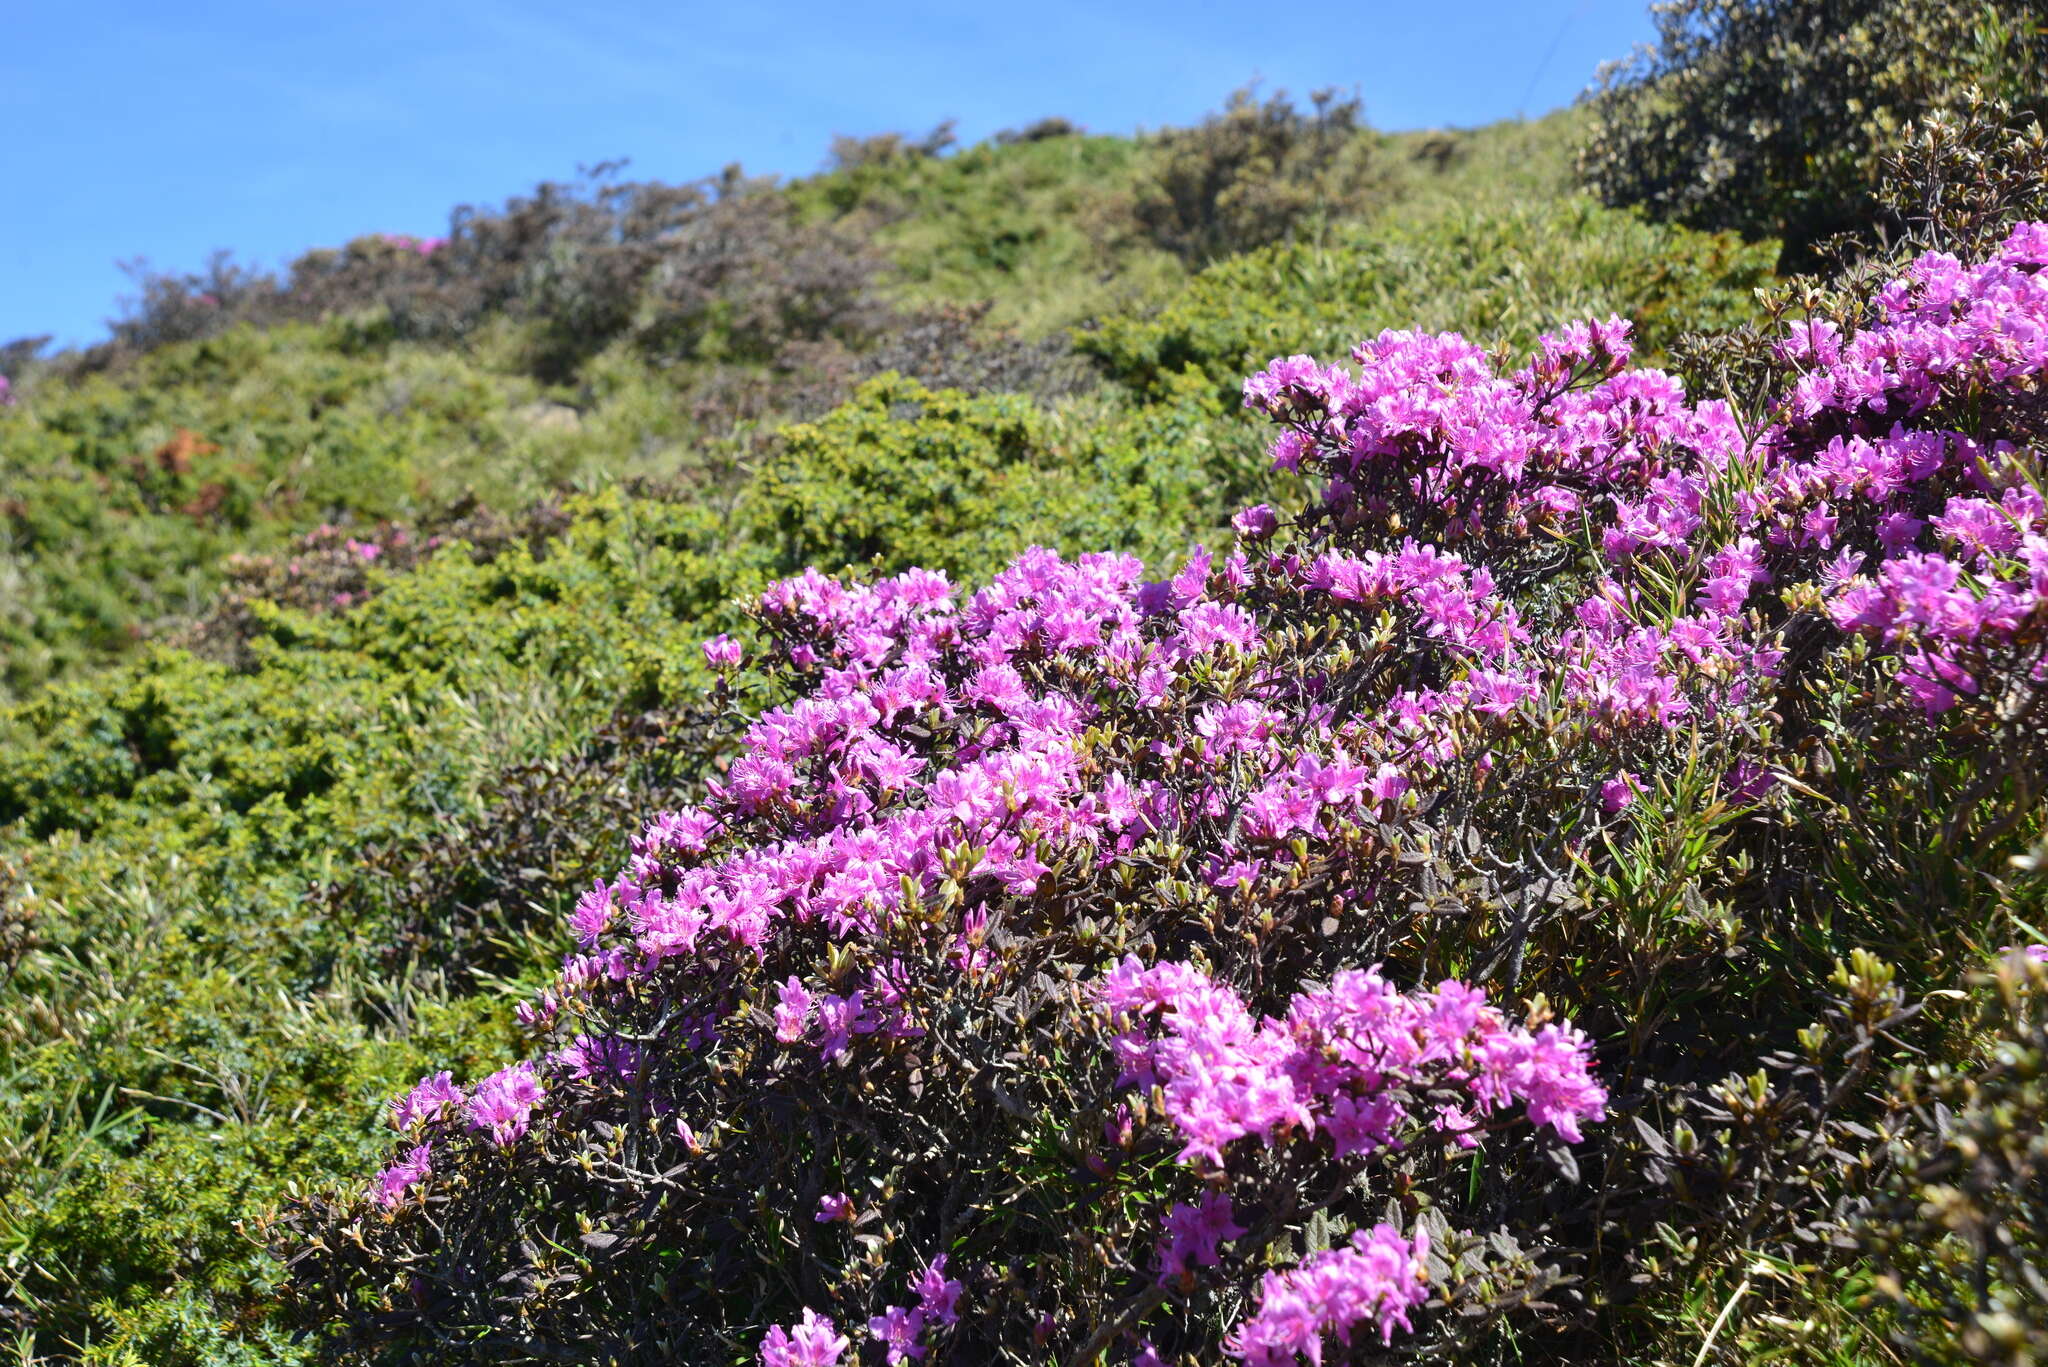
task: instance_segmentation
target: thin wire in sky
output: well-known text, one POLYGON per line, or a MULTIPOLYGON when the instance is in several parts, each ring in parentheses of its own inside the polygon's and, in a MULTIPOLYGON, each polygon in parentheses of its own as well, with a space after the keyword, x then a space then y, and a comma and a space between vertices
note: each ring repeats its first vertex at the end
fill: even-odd
POLYGON ((1517 106, 1517 117, 1524 117, 1530 100, 1548 67, 1560 49, 1570 27, 1575 20, 1584 16, 1591 6, 1592 0, 1583 0, 1576 11, 1568 12, 1564 17, 1550 44, 1540 60, 1517 106))

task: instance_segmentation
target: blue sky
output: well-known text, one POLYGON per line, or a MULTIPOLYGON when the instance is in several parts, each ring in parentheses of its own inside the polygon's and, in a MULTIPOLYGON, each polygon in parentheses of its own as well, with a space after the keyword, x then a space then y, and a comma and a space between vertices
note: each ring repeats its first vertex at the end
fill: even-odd
POLYGON ((1251 78, 1299 94, 1327 84, 1358 90, 1376 127, 1468 125, 1569 103, 1600 64, 1651 36, 1645 0, 1362 0, 1336 5, 1039 2, 1032 4, 535 3, 531 0, 356 0, 355 4, 98 2, 13 5, 0 55, 0 180, 10 193, 0 216, 0 339, 51 332, 63 343, 97 339, 128 285, 116 262, 142 256, 161 269, 193 269, 217 246, 265 266, 369 230, 433 234, 458 202, 491 203, 604 158, 631 157, 633 176, 689 180, 737 159, 754 173, 802 174, 817 168, 834 133, 920 132, 951 116, 965 142, 1054 113, 1106 133, 1193 122, 1251 78))

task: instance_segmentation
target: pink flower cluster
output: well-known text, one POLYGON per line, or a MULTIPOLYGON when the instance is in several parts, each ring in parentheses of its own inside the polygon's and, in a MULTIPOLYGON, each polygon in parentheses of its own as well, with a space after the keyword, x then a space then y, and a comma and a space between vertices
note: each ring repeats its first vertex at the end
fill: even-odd
POLYGON ((806 1308, 798 1324, 788 1328, 772 1326, 761 1344, 760 1355, 761 1367, 836 1367, 849 1345, 847 1337, 840 1333, 832 1320, 806 1308))
POLYGON ((962 1282, 945 1277, 947 1255, 941 1254, 935 1257, 912 1285, 918 1301, 913 1306, 890 1306, 869 1321, 869 1331, 885 1348, 886 1362, 892 1367, 905 1361, 922 1359, 928 1353, 923 1338, 930 1326, 950 1326, 958 1322, 958 1301, 963 1289, 962 1282))
MULTIPOLYGON (((1114 1043, 1126 1083, 1163 1089, 1165 1113, 1185 1141, 1180 1159, 1224 1165, 1229 1145, 1249 1136, 1274 1146, 1293 1133, 1327 1135, 1338 1158, 1398 1147, 1425 1122, 1413 1109, 1424 1096, 1436 1098, 1426 1123, 1470 1146, 1478 1120, 1518 1103, 1533 1124, 1548 1127, 1570 1143, 1582 1139, 1580 1123, 1604 1118, 1607 1091, 1592 1078, 1590 1042, 1568 1025, 1545 1024, 1535 1031, 1509 1026, 1478 990, 1447 980, 1433 992, 1401 994, 1372 970, 1339 972, 1329 987, 1296 994, 1284 1018, 1256 1019, 1236 993, 1188 965, 1165 963, 1149 967, 1130 957, 1095 982, 1096 999, 1125 1028, 1114 1043)), ((1199 1245, 1176 1239, 1175 1261, 1182 1248, 1199 1245)))
POLYGON ((1931 715, 1980 690, 1971 659, 2038 626, 2048 610, 2048 524, 2040 491, 2015 460, 2014 446, 1943 426, 1943 414, 2038 392, 2048 365, 2048 283, 2037 250, 2048 224, 2021 224, 1992 259, 1969 267, 1942 253, 1923 256, 1874 300, 1875 321, 1848 338, 1825 321, 1795 326, 1780 355, 1801 372, 1785 402, 1785 421, 1763 438, 1760 486, 1737 506, 1741 525, 1778 549, 1832 558, 1819 565, 1830 617, 1842 630, 1857 632, 1900 653, 1902 681, 1931 715))
POLYGON ((1603 493, 1635 487, 1654 469, 1661 447, 1682 446, 1722 462, 1741 449, 1740 432, 1725 404, 1689 405, 1679 382, 1655 371, 1627 371, 1629 325, 1612 318, 1603 323, 1579 323, 1543 337, 1539 357, 1521 372, 1501 377, 1482 348, 1456 335, 1389 331, 1355 348, 1356 374, 1299 356, 1277 362, 1245 383, 1245 404, 1285 425, 1271 452, 1278 468, 1314 470, 1324 476, 1323 503, 1354 518, 1381 514, 1391 498, 1403 502, 1434 538, 1447 542, 1529 531, 1581 510, 1603 493), (1484 488, 1503 495, 1497 505, 1473 496, 1484 488))
POLYGON ((1847 338, 1830 322, 1795 324, 1779 353, 1795 374, 1774 425, 1753 444, 1753 468, 1736 468, 1745 443, 1724 404, 1690 403, 1676 380, 1653 371, 1628 371, 1625 324, 1582 325, 1545 338, 1539 360, 1510 378, 1497 376, 1481 351, 1458 338, 1390 332, 1357 348, 1358 374, 1293 357, 1246 381, 1246 404, 1284 424, 1272 450, 1276 466, 1325 474, 1324 502, 1343 522, 1399 508, 1447 544, 1527 533, 1568 515, 1608 511, 1598 539, 1611 574, 1581 606, 1582 630, 1561 635, 1555 649, 1580 655, 1572 687, 1613 725, 1668 724, 1687 712, 1682 676, 1691 669, 1769 680, 1781 657, 1740 620, 1758 588, 1810 580, 1824 586, 1834 621, 1898 651, 1905 683, 1931 714, 1978 690, 1965 657, 2041 623, 2048 561, 2040 496, 2010 464, 2013 447, 1925 421, 1987 395, 2034 393, 2048 364, 2048 284, 2036 249, 2045 225, 2021 224, 1993 259, 1970 267, 1939 253, 1923 257, 1875 299, 1875 322, 1847 338), (1666 621, 1645 621, 1634 571, 1650 557, 1698 575, 1693 612, 1666 621), (1726 496, 1732 515, 1709 519, 1715 497, 1726 496))
POLYGON ((463 1100, 463 1093, 453 1082, 451 1072, 441 1071, 421 1079, 409 1093, 393 1100, 390 1106, 390 1120, 392 1127, 402 1133, 410 1133, 422 1125, 439 1119, 452 1108, 459 1107, 463 1100))
POLYGON ((1390 1343, 1395 1329, 1410 1330, 1409 1311, 1427 1301, 1426 1275, 1427 1235, 1419 1231, 1411 1241, 1385 1223, 1353 1235, 1349 1246, 1313 1255, 1291 1270, 1269 1272, 1263 1277, 1257 1310, 1237 1326, 1228 1344, 1231 1353, 1249 1367, 1294 1367, 1301 1355, 1320 1365, 1326 1337, 1348 1345, 1355 1327, 1369 1323, 1377 1328, 1382 1345, 1390 1343))
POLYGON ((1603 537, 1611 555, 1680 544, 1697 523, 1701 499, 1667 468, 1675 452, 1687 469, 1723 473, 1742 448, 1741 434, 1725 404, 1690 405, 1679 382, 1658 372, 1626 371, 1627 326, 1613 319, 1547 335, 1537 360, 1512 376, 1497 375, 1484 352, 1461 339, 1392 331, 1356 349, 1357 374, 1293 357, 1246 382, 1246 404, 1283 422, 1272 451, 1276 466, 1326 475, 1322 501, 1330 541, 1349 542, 1389 523, 1411 529, 1386 549, 1328 549, 1306 562, 1301 587, 1364 610, 1405 609, 1416 630, 1459 665, 1447 686, 1398 693, 1387 701, 1409 724, 1410 756, 1436 766, 1454 757, 1460 728, 1497 726, 1533 700, 1559 693, 1588 733, 1610 739, 1637 730, 1668 731, 1696 712, 1739 705, 1778 668, 1779 654, 1769 643, 1747 639, 1737 615, 1762 572, 1733 551, 1715 571, 1701 612, 1665 621, 1647 613, 1632 585, 1612 575, 1599 579, 1566 619, 1540 624, 1526 620, 1502 584, 1521 590, 1546 569, 1531 554, 1573 525, 1613 518, 1603 537), (1482 558, 1477 566, 1441 548, 1452 544, 1482 558))
POLYGON ((500 1070, 477 1084, 470 1092, 464 1107, 465 1116, 474 1129, 484 1132, 499 1146, 510 1146, 526 1132, 532 1112, 542 1098, 542 1088, 532 1063, 522 1062, 500 1070))
POLYGON ((444 237, 419 238, 406 234, 383 233, 378 235, 378 240, 385 245, 401 251, 410 251, 424 258, 430 256, 447 245, 448 239, 444 237))
MULTIPOLYGON (((391 1101, 388 1115, 393 1128, 406 1136, 433 1131, 459 1113, 471 1129, 486 1134, 496 1145, 510 1146, 526 1133, 532 1112, 542 1099, 543 1088, 532 1062, 520 1062, 499 1071, 466 1091, 454 1083, 451 1072, 441 1071, 422 1078, 408 1093, 391 1101)), ((381 1171, 370 1188, 374 1201, 388 1208, 398 1204, 404 1193, 430 1176, 433 1143, 414 1145, 401 1161, 381 1171)))
POLYGON ((1221 1192, 1206 1192, 1193 1204, 1179 1202, 1169 1209, 1162 1222, 1164 1233, 1157 1250, 1159 1269, 1158 1280, 1161 1285, 1173 1285, 1187 1280, 1195 1268, 1219 1266, 1221 1245, 1248 1232, 1235 1222, 1233 1201, 1221 1192))
POLYGON ((432 1145, 414 1145, 401 1160, 383 1169, 372 1184, 371 1197, 376 1204, 387 1209, 395 1208, 403 1202, 408 1191, 424 1182, 431 1173, 432 1145))

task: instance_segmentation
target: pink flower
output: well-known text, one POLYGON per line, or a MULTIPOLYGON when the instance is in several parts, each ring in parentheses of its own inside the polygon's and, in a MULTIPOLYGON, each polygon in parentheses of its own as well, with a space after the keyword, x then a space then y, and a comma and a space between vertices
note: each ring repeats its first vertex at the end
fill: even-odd
POLYGON ((832 1320, 806 1308, 799 1323, 788 1330, 781 1326, 772 1327, 762 1342, 760 1352, 760 1367, 836 1367, 849 1345, 849 1340, 840 1333, 832 1320))
POLYGON ((779 987, 779 1003, 774 1012, 777 1039, 783 1043, 794 1043, 805 1033, 814 999, 798 978, 791 976, 779 987))
POLYGON ((438 1119, 451 1107, 462 1103, 462 1093, 454 1086, 450 1071, 441 1071, 422 1078, 410 1092, 390 1103, 390 1123, 396 1131, 409 1132, 421 1124, 438 1119))
POLYGON ((924 1318, 920 1310, 910 1307, 891 1306, 886 1308, 883 1314, 870 1319, 868 1329, 885 1347, 885 1361, 893 1367, 907 1360, 923 1359, 927 1352, 920 1340, 924 1326, 924 1318))
POLYGON ((1263 503, 1243 508, 1233 518, 1233 527, 1240 537, 1250 540, 1262 539, 1271 535, 1279 526, 1278 516, 1269 505, 1263 503))
POLYGON ((1600 790, 1603 810, 1610 814, 1617 813, 1629 806, 1642 790, 1642 783, 1631 772, 1624 771, 1602 783, 1600 790))
POLYGON ((1388 763, 1379 766, 1365 785, 1365 790, 1377 803, 1390 804, 1397 802, 1412 786, 1411 781, 1392 764, 1388 763))
POLYGON ((854 1207, 852 1198, 844 1192, 828 1194, 820 1198, 818 1208, 813 1218, 817 1223, 850 1222, 853 1217, 854 1207))
POLYGON ((828 1063, 845 1053, 854 1034, 871 1034, 877 1027, 873 1018, 864 1008, 864 990, 856 990, 847 996, 827 994, 818 1001, 818 1017, 820 1032, 820 1057, 828 1063))
POLYGON ((431 1173, 431 1145, 422 1144, 411 1148, 405 1159, 382 1170, 378 1175, 373 1185, 371 1196, 375 1203, 387 1209, 393 1208, 402 1203, 407 1192, 424 1181, 431 1173))
POLYGON ((1390 1343, 1396 1329, 1410 1330, 1409 1312, 1429 1299, 1426 1280, 1427 1235, 1419 1230, 1411 1242, 1386 1223, 1353 1235, 1350 1246, 1310 1256, 1292 1270, 1264 1274, 1256 1312, 1236 1328, 1229 1341, 1229 1351, 1249 1367, 1294 1367, 1301 1355, 1320 1363, 1327 1336, 1348 1344, 1353 1328, 1365 1322, 1377 1328, 1383 1345, 1390 1343))
POLYGON ((1213 1192, 1204 1194, 1195 1205, 1175 1204, 1164 1219, 1164 1233, 1156 1249, 1159 1266, 1158 1279, 1161 1285, 1171 1284, 1190 1274, 1196 1266, 1217 1266, 1220 1261, 1219 1247, 1222 1242, 1242 1236, 1247 1231, 1234 1222, 1232 1204, 1228 1196, 1213 1192))
POLYGON ((950 1327, 958 1321, 957 1304, 964 1288, 962 1283, 945 1277, 948 1255, 942 1253, 935 1256, 914 1284, 919 1300, 919 1308, 930 1321, 950 1327))
POLYGON ((541 1100, 542 1088, 531 1062, 522 1062, 505 1068, 478 1083, 468 1099, 466 1115, 473 1128, 486 1132, 499 1146, 511 1146, 526 1132, 532 1112, 541 1100))
POLYGON ((705 641, 702 647, 703 653, 708 665, 715 670, 726 671, 736 668, 741 663, 742 653, 741 645, 728 634, 720 634, 705 641))

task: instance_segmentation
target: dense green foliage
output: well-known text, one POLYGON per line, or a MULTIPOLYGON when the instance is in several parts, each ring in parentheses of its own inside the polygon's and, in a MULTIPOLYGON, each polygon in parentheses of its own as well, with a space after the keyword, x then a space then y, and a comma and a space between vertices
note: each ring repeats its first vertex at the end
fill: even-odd
POLYGON ((1656 216, 1701 227, 1783 238, 1792 263, 1809 264, 1816 246, 1831 235, 1865 230, 1872 222, 1883 186, 1881 160, 1908 124, 1938 109, 1960 105, 1972 87, 2040 109, 2048 86, 2048 37, 2038 6, 2022 0, 1680 0, 1656 8, 1659 42, 1609 71, 1593 103, 1596 123, 1580 157, 1590 185, 1610 203, 1642 205, 1656 216))
POLYGON ((1153 393, 1184 371, 1194 370, 1227 403, 1249 369, 1288 353, 1341 354, 1355 339, 1388 328, 1459 331, 1524 350, 1557 317, 1622 315, 1635 321, 1645 347, 1659 354, 1684 330, 1718 330, 1747 318, 1755 288, 1770 277, 1773 250, 1724 234, 1708 235, 1663 228, 1577 198, 1492 212, 1469 210, 1382 226, 1347 226, 1320 243, 1295 242, 1234 256, 1202 272, 1152 314, 1112 317, 1076 338, 1080 347, 1141 393, 1153 393))

